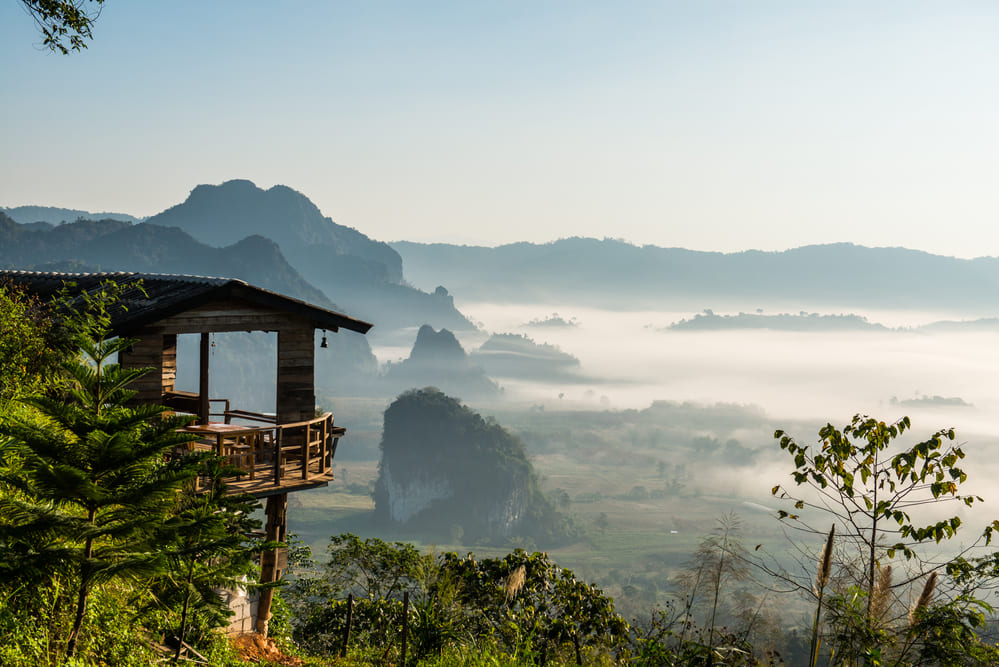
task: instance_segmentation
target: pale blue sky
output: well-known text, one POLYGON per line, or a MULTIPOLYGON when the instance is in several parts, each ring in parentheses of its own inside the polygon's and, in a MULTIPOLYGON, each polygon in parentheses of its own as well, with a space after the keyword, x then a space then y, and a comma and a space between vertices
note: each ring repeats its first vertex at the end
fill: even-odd
POLYGON ((709 250, 782 249, 810 243, 849 241, 873 246, 899 245, 959 256, 999 255, 999 2, 760 1, 620 2, 569 1, 411 2, 107 1, 89 49, 66 57, 43 51, 35 27, 16 0, 0 3, 0 206, 35 204, 152 215, 183 200, 195 185, 246 177, 264 188, 283 183, 308 195, 325 214, 381 240, 459 241, 491 244, 582 235, 709 250))

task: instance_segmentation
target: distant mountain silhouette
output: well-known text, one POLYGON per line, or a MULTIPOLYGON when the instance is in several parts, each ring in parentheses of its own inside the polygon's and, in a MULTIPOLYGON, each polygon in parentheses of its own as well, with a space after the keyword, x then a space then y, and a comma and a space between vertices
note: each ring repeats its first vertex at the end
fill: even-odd
POLYGON ((567 328, 576 327, 580 324, 574 316, 568 319, 564 318, 557 313, 553 313, 545 318, 536 318, 524 323, 524 326, 554 328, 567 328))
POLYGON ((912 330, 924 333, 953 332, 982 331, 999 331, 999 318, 995 317, 988 317, 971 320, 961 321, 939 321, 927 324, 915 328, 912 330))
POLYGON ((255 234, 274 240, 292 265, 311 283, 331 297, 352 315, 377 324, 380 329, 394 329, 430 323, 455 329, 473 329, 473 325, 455 309, 451 301, 416 289, 403 282, 402 260, 396 251, 386 244, 371 239, 355 229, 337 224, 327 217, 303 194, 280 184, 265 191, 247 180, 232 180, 219 185, 197 185, 184 202, 148 219, 146 223, 182 229, 201 242, 214 246, 225 246, 255 234))
POLYGON ((739 313, 735 315, 718 315, 709 310, 703 313, 697 314, 691 319, 684 319, 670 325, 667 329, 685 331, 702 331, 748 329, 764 329, 801 332, 806 331, 890 331, 885 325, 869 322, 865 317, 853 314, 826 314, 810 313, 765 315, 757 313, 739 313))
POLYGON ((374 270, 377 278, 394 282, 402 281, 402 264, 400 256, 386 244, 374 241, 355 229, 337 224, 327 217, 304 195, 282 184, 264 191, 248 180, 232 180, 219 185, 197 185, 184 202, 149 218, 146 222, 163 226, 177 226, 208 245, 223 246, 245 237, 256 234, 274 239, 294 262, 309 248, 325 250, 324 258, 328 261, 340 256, 352 257, 355 263, 353 271, 365 265, 374 270))
POLYGON ((478 350, 471 354, 471 360, 482 366, 490 376, 520 378, 548 381, 580 381, 586 379, 579 374, 580 366, 579 359, 550 344, 539 344, 526 335, 503 333, 493 335, 480 346, 478 350))
POLYGON ((888 404, 893 406, 914 407, 924 407, 928 406, 941 407, 974 407, 969 403, 959 397, 945 397, 938 395, 928 396, 922 395, 917 397, 908 399, 899 399, 893 395, 888 404))
POLYGON ((482 367, 474 363, 451 331, 444 329, 436 332, 430 325, 423 325, 419 330, 409 357, 403 361, 389 364, 385 374, 385 381, 390 391, 400 391, 408 388, 431 385, 439 388, 450 394, 459 395, 469 399, 496 397, 500 392, 499 386, 488 377, 482 367))
POLYGON ((80 219, 91 220, 104 220, 109 219, 134 223, 140 222, 140 219, 134 216, 122 213, 100 212, 92 212, 81 210, 42 206, 20 206, 8 208, 0 207, 0 212, 5 212, 10 218, 19 223, 30 224, 41 222, 47 223, 53 226, 66 222, 73 222, 80 219))
POLYGON ((0 214, 0 264, 7 268, 27 269, 55 263, 77 262, 98 271, 129 271, 153 273, 172 273, 239 278, 255 285, 331 308, 338 308, 327 296, 306 281, 285 259, 275 243, 260 236, 252 236, 225 248, 214 248, 198 242, 180 229, 144 224, 133 225, 112 220, 76 222, 58 226, 46 231, 34 231, 14 222, 7 216, 0 214))
POLYGON ((901 248, 869 248, 846 243, 808 246, 782 252, 748 251, 728 254, 634 245, 620 241, 572 238, 545 244, 518 243, 494 248, 401 242, 391 244, 403 255, 408 278, 417 285, 445 284, 465 300, 550 303, 571 303, 623 309, 654 309, 780 306, 795 310, 816 306, 900 308, 976 309, 999 307, 999 258, 957 259, 901 248))
MULTIPOLYGON (((254 285, 352 315, 303 278, 285 259, 275 243, 261 236, 250 236, 228 247, 214 248, 196 241, 180 229, 147 224, 134 225, 112 220, 75 222, 38 231, 16 223, 7 215, 0 213, 0 267, 5 268, 68 272, 129 271, 143 273, 171 273, 238 278, 254 285)), ((330 336, 331 354, 321 355, 319 370, 334 373, 350 372, 373 376, 377 371, 377 362, 365 337, 351 334, 330 336)))

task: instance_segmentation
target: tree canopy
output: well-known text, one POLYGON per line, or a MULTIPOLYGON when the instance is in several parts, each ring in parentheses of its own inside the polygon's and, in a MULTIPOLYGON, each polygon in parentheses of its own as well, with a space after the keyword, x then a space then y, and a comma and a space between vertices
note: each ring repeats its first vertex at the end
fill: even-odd
POLYGON ((92 26, 100 15, 104 0, 21 0, 24 9, 34 20, 43 38, 43 45, 51 50, 66 55, 73 51, 79 51, 88 47, 87 41, 92 39, 92 26))

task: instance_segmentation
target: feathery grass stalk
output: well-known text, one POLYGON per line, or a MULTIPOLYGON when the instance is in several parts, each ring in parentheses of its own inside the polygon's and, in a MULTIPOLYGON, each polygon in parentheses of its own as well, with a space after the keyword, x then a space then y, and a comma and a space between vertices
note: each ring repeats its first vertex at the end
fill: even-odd
POLYGON ((825 587, 828 583, 831 573, 831 566, 833 545, 835 530, 835 524, 833 524, 828 535, 827 540, 819 561, 819 566, 816 578, 815 591, 818 601, 813 625, 810 649, 809 667, 815 667, 820 643, 819 634, 819 629, 823 596, 825 587))
POLYGON ((691 611, 694 604, 694 600, 704 568, 703 561, 697 569, 695 580, 690 592, 686 597, 684 611, 683 623, 681 627, 681 634, 679 640, 679 644, 681 651, 685 645, 687 631, 691 626, 691 611))
POLYGON ((927 607, 932 597, 937 580, 938 575, 936 571, 932 571, 929 575, 920 595, 909 614, 909 621, 910 627, 914 626, 918 620, 919 613, 927 607))
POLYGON ((890 604, 890 592, 893 574, 891 565, 887 565, 879 570, 876 582, 875 587, 871 593, 871 622, 878 621, 884 618, 888 611, 890 604))
POLYGON ((506 578, 505 587, 506 602, 508 603, 518 594, 525 584, 526 576, 526 567, 522 564, 506 578))

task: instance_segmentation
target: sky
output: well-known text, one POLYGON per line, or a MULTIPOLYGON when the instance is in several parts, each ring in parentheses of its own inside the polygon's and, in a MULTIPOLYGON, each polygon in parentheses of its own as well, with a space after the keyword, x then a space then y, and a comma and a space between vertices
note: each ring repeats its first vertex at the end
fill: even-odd
POLYGON ((546 0, 327 2, 282 3, 242 0, 152 2, 107 0, 87 50, 67 56, 49 53, 19 1, 0 3, 0 206, 43 205, 150 216, 183 201, 196 185, 245 178, 264 188, 284 184, 306 194, 323 213, 376 239, 494 245, 519 241, 545 242, 569 236, 612 237, 643 244, 729 252, 847 241, 868 246, 901 246, 961 257, 999 255, 999 3, 985 1, 640 1, 546 0))

